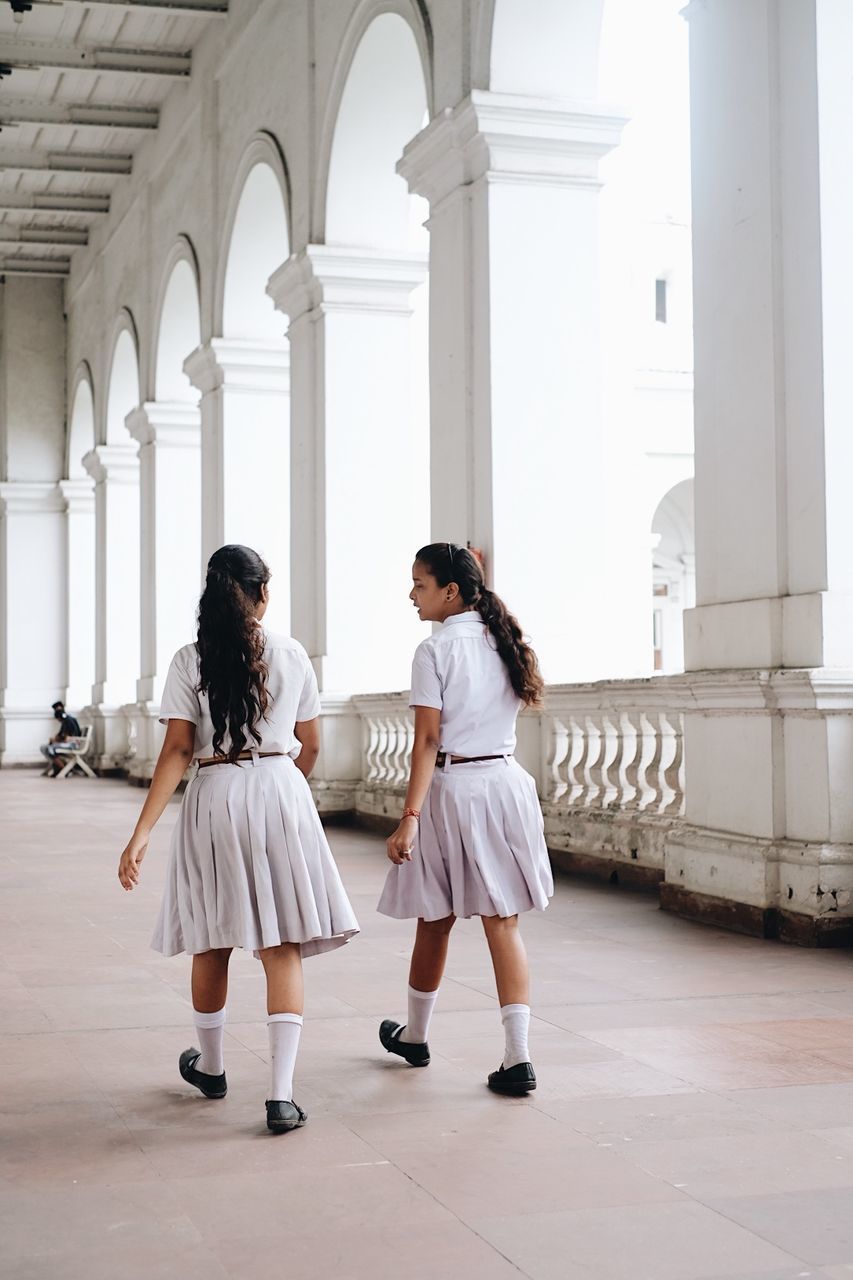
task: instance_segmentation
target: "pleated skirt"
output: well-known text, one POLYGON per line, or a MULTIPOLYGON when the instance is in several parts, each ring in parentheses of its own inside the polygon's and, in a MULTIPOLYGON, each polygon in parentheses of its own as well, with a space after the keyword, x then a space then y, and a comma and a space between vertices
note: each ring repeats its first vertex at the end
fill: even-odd
POLYGON ((544 824, 534 780, 513 758, 454 765, 435 774, 422 812, 411 861, 390 868, 378 906, 380 912, 394 918, 442 919, 451 914, 461 918, 482 915, 507 917, 533 909, 545 910, 553 893, 553 879, 544 836, 544 824))
POLYGON ((218 948, 235 947, 255 951, 285 943, 299 943, 304 957, 335 949, 358 932, 358 925, 325 836, 307 780, 288 756, 274 756, 202 768, 187 786, 172 838, 169 868, 152 947, 167 956, 185 952, 195 954, 218 948))

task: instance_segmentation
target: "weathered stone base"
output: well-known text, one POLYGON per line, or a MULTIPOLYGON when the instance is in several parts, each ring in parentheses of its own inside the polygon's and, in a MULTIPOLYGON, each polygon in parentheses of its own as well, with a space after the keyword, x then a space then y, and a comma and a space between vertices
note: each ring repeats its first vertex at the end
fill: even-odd
POLYGON ((827 914, 815 917, 789 911, 776 907, 762 907, 728 900, 697 892, 673 884, 661 883, 660 888, 660 904, 662 909, 685 918, 747 935, 813 947, 845 947, 853 945, 853 918, 827 914))

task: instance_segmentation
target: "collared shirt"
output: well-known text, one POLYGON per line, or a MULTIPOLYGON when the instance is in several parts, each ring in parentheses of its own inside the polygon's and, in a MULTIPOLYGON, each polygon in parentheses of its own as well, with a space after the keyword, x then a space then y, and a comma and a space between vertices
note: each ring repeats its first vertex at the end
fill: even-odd
POLYGON ((516 719, 522 703, 512 688, 507 667, 497 652, 494 639, 477 611, 471 611, 449 617, 438 632, 421 643, 414 655, 409 706, 425 706, 440 709, 441 750, 463 756, 511 754, 516 746, 516 719))
MULTIPOLYGON (((298 756, 301 746, 293 732, 296 723, 313 719, 320 714, 321 705, 315 673, 305 649, 293 638, 265 632, 264 658, 269 670, 267 685, 270 702, 266 718, 259 721, 256 727, 262 739, 259 744, 247 733, 246 748, 298 756)), ((201 759, 213 756, 213 728, 207 694, 199 691, 199 661, 197 647, 194 643, 182 647, 173 658, 164 687, 160 710, 161 724, 173 718, 189 721, 196 726, 194 756, 201 759)), ((224 755, 228 750, 230 739, 226 731, 221 751, 224 755)))

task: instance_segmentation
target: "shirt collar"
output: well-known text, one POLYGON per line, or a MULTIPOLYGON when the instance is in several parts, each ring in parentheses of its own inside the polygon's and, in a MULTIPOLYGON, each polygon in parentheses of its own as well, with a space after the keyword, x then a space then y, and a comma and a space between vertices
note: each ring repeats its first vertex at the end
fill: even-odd
POLYGON ((442 625, 446 627, 455 624, 467 622, 473 622, 485 625, 484 618, 475 610, 470 610, 458 614, 449 616, 442 625))

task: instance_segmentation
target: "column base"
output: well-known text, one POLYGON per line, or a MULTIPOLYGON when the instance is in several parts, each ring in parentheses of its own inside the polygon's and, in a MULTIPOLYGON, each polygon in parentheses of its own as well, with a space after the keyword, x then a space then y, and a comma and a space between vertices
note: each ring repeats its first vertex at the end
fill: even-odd
POLYGON ((814 917, 777 908, 762 908, 684 889, 664 882, 659 889, 661 909, 686 919, 723 928, 750 936, 813 947, 853 947, 853 917, 828 916, 814 917))
POLYGON ((46 743, 56 733, 57 725, 50 711, 45 709, 44 703, 31 707, 0 707, 0 768, 42 766, 46 763, 39 750, 41 744, 46 743))
POLYGON ((93 730, 93 746, 90 763, 100 775, 126 775, 132 748, 129 724, 124 707, 110 706, 99 702, 85 707, 79 713, 80 723, 91 723, 93 730))

